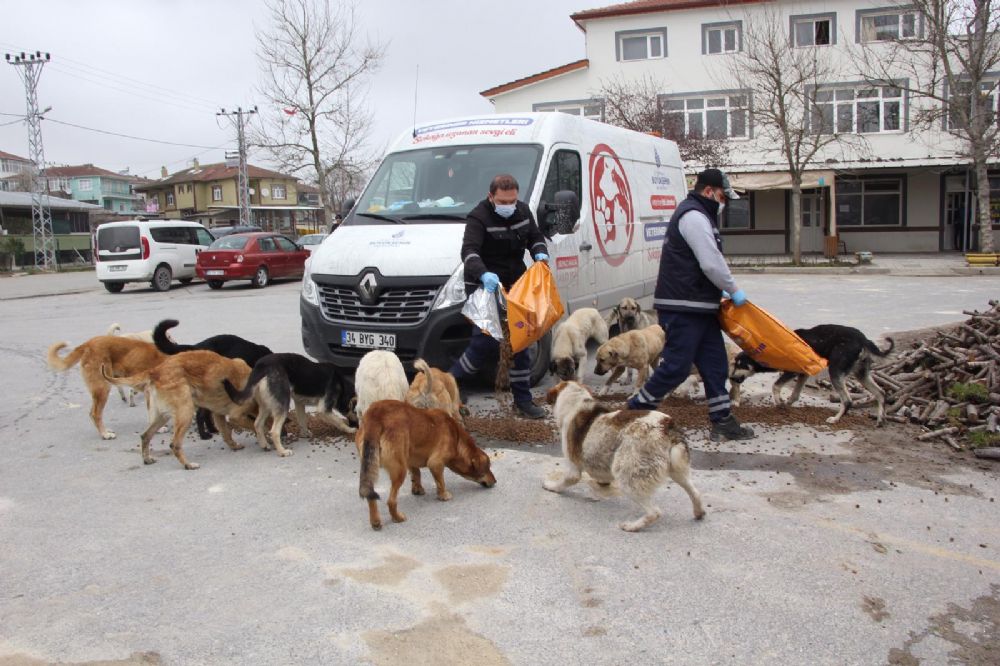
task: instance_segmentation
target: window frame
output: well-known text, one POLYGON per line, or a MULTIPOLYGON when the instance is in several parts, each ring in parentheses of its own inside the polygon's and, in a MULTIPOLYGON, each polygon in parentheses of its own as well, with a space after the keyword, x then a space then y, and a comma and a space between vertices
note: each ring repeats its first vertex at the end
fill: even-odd
POLYGON ((89 192, 94 191, 92 178, 80 178, 77 182, 77 190, 83 192, 89 192))
POLYGON ((727 55, 742 52, 743 48, 743 24, 742 20, 737 20, 733 21, 728 21, 708 23, 701 24, 701 52, 703 56, 712 55, 727 55), (722 31, 722 50, 718 52, 710 52, 709 47, 709 31, 719 30, 722 31), (736 48, 733 50, 726 50, 724 40, 725 34, 725 30, 731 28, 735 30, 736 48))
POLYGON ((600 98, 591 98, 589 99, 566 100, 538 103, 532 105, 532 112, 560 112, 575 116, 604 122, 605 112, 604 100, 600 98), (600 112, 599 116, 592 114, 587 114, 585 110, 599 106, 600 112), (570 113, 568 109, 578 109, 580 113, 570 113))
POLYGON ((281 184, 272 184, 270 189, 271 191, 271 200, 287 200, 287 189, 285 185, 281 184), (282 196, 278 196, 277 193, 280 189, 281 195, 282 196))
POLYGON ((642 62, 650 60, 664 59, 668 57, 667 27, 653 27, 655 28, 618 31, 615 32, 616 61, 621 62, 642 62), (640 37, 646 37, 646 57, 628 59, 624 58, 624 51, 623 40, 640 37), (660 37, 661 45, 661 56, 651 56, 650 39, 655 36, 660 37))
POLYGON ((664 129, 666 129, 668 117, 681 112, 684 118, 684 138, 690 138, 698 140, 716 140, 737 141, 753 139, 753 125, 750 110, 752 103, 751 95, 749 90, 719 90, 715 91, 703 91, 681 94, 666 94, 657 96, 664 122, 664 129), (727 127, 726 136, 719 139, 708 139, 708 111, 725 109, 727 113, 727 127), (687 108, 687 102, 692 100, 702 100, 703 104, 700 110, 702 119, 702 133, 700 137, 690 136, 689 123, 690 114, 695 113, 699 110, 687 108), (743 109, 745 131, 743 135, 732 135, 732 113, 733 109, 743 109), (666 102, 684 101, 685 107, 683 111, 665 109, 666 102), (727 104, 723 107, 712 107, 708 105, 709 99, 725 98, 727 104), (731 98, 740 96, 744 97, 745 106, 731 106, 731 98))
POLYGON ((211 191, 211 198, 213 202, 219 202, 223 201, 223 196, 222 187, 219 185, 213 185, 211 191))
POLYGON ((166 206, 169 207, 175 206, 175 197, 173 192, 167 192, 165 196, 166 206))
MULTIPOLYGON (((907 227, 907 175, 903 173, 890 173, 886 174, 855 176, 838 176, 836 180, 836 190, 834 206, 839 206, 838 198, 842 196, 861 196, 861 223, 857 225, 844 223, 839 210, 837 212, 837 223, 838 231, 844 232, 869 230, 876 231, 895 229, 903 229, 907 227), (899 182, 899 188, 893 194, 899 193, 899 224, 865 224, 864 219, 865 200, 869 183, 890 181, 891 179, 899 182), (861 185, 861 192, 857 194, 843 191, 847 184, 856 182, 861 185)), ((877 196, 879 191, 874 191, 870 196, 877 196)))
MULTIPOLYGON (((789 18, 789 43, 794 48, 806 48, 830 46, 836 46, 838 29, 836 12, 824 12, 820 13, 792 15, 789 18), (810 22, 814 24, 822 20, 828 20, 830 23, 830 40, 828 44, 798 44, 796 37, 796 26, 801 23, 810 22)), ((812 34, 815 36, 815 26, 812 34)))
POLYGON ((733 201, 729 202, 723 212, 720 220, 719 229, 721 233, 743 233, 750 232, 755 230, 755 191, 748 191, 737 201, 746 201, 748 204, 748 225, 737 227, 729 226, 728 214, 732 209, 733 201))
POLYGON ((825 84, 818 86, 810 86, 807 92, 810 108, 807 118, 812 132, 822 131, 813 126, 816 118, 814 108, 821 105, 828 105, 832 106, 831 127, 831 134, 884 135, 904 134, 909 132, 909 108, 908 79, 896 79, 877 86, 859 81, 825 84), (858 105, 874 98, 879 100, 879 131, 860 132, 858 105), (885 129, 886 105, 898 101, 899 107, 898 127, 894 129, 885 129), (838 131, 839 108, 851 107, 852 127, 850 132, 838 131), (879 92, 878 97, 859 97, 859 92, 876 88, 879 92), (899 90, 899 97, 886 97, 884 93, 886 88, 895 88, 899 90), (817 102, 815 97, 819 93, 831 93, 831 99, 817 102), (851 99, 837 99, 837 93, 851 91, 851 99))
MULTIPOLYGON (((981 81, 980 85, 984 85, 988 82, 992 82, 992 90, 988 96, 993 98, 993 106, 992 110, 994 118, 994 124, 1000 124, 1000 71, 990 71, 985 74, 983 78, 989 81, 981 81)), ((942 121, 942 129, 945 131, 956 131, 964 129, 957 125, 952 126, 950 109, 945 109, 942 121)), ((944 88, 944 96, 946 100, 945 104, 950 106, 950 101, 952 96, 952 92, 947 81, 945 81, 944 88)), ((959 83, 971 83, 971 81, 960 80, 959 83)))
POLYGON ((882 42, 901 41, 924 38, 924 24, 923 17, 914 5, 894 7, 890 6, 855 10, 855 42, 861 44, 874 44, 882 42), (898 36, 893 39, 873 39, 867 40, 863 39, 863 28, 864 20, 882 16, 894 15, 898 17, 898 24, 901 34, 902 17, 908 14, 914 14, 914 34, 911 38, 898 36))

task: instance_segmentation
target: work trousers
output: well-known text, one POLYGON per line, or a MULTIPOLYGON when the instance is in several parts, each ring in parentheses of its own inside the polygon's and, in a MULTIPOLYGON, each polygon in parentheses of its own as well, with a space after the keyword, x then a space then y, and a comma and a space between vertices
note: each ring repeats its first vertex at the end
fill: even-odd
MULTIPOLYGON (((480 329, 475 328, 469 344, 462 356, 456 361, 449 372, 458 380, 476 375, 481 368, 488 362, 498 357, 499 351, 499 343, 493 338, 485 334, 480 329)), ((531 361, 529 351, 526 349, 513 355, 513 366, 509 373, 511 390, 515 404, 521 404, 533 401, 530 389, 531 361)))
POLYGON ((659 312, 659 323, 666 331, 666 342, 659 365, 636 396, 628 401, 629 409, 655 409, 661 401, 689 377, 692 365, 696 366, 704 382, 710 420, 714 423, 727 418, 731 412, 731 403, 726 387, 729 369, 727 355, 717 314, 684 313, 680 312, 659 312))

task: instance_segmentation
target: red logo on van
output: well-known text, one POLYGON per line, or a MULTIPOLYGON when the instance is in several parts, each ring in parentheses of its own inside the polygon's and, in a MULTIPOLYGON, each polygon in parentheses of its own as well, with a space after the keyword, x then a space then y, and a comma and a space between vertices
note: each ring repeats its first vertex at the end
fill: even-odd
POLYGON ((556 266, 557 270, 570 269, 579 267, 579 258, 575 256, 556 257, 556 266))
POLYGON ((606 261, 613 266, 618 266, 625 261, 634 236, 634 209, 631 191, 626 173, 614 150, 606 144, 599 144, 594 147, 589 164, 590 199, 595 236, 599 248, 606 261))
POLYGON ((671 195, 651 195, 650 200, 650 205, 653 210, 671 210, 675 209, 677 205, 675 196, 671 195))

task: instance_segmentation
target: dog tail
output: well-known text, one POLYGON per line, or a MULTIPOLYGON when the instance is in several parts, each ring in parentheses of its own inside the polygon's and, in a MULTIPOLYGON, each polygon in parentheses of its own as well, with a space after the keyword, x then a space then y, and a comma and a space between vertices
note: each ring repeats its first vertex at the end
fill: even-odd
POLYGON ((129 386, 139 391, 145 390, 150 380, 148 372, 141 372, 130 376, 122 377, 116 377, 109 374, 106 365, 102 363, 101 368, 101 373, 105 380, 114 385, 124 385, 129 386))
POLYGON ((118 335, 121 329, 121 325, 118 323, 112 323, 105 334, 105 335, 109 336, 113 336, 118 335))
POLYGON ((366 427, 363 423, 356 436, 362 441, 359 494, 362 499, 370 500, 378 500, 379 496, 374 487, 379 473, 379 463, 380 433, 372 432, 371 428, 366 427))
POLYGON ((874 343, 866 338, 865 342, 865 346, 870 353, 880 357, 884 357, 890 354, 894 349, 895 344, 893 338, 885 338, 888 343, 888 347, 884 350, 881 349, 874 343))
POLYGON ((416 371, 425 374, 425 381, 422 392, 422 396, 425 400, 429 399, 433 393, 433 376, 427 363, 422 359, 417 358, 414 362, 413 366, 416 371))
POLYGON ((47 353, 47 361, 50 368, 57 371, 65 371, 74 366, 81 359, 85 352, 85 343, 77 347, 69 354, 65 357, 60 357, 59 352, 69 344, 65 342, 60 342, 50 346, 47 353))
POLYGON ((234 384, 227 378, 223 380, 223 386, 231 401, 238 404, 241 404, 249 400, 253 393, 255 386, 264 378, 265 373, 254 370, 251 374, 242 390, 236 388, 234 384))
POLYGON ((186 351, 196 350, 196 347, 192 345, 179 345, 169 338, 167 331, 171 328, 175 327, 180 323, 176 320, 170 319, 166 319, 158 323, 153 331, 153 341, 155 345, 162 353, 171 355, 186 351))

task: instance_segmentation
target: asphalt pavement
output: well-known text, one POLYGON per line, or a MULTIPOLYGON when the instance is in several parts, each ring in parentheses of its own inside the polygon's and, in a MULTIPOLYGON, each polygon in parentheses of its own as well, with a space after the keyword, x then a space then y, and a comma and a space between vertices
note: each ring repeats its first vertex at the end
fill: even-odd
MULTIPOLYGON (((146 411, 111 398, 104 417, 119 439, 101 441, 87 416, 90 401, 76 368, 58 375, 45 366, 45 348, 54 341, 77 344, 119 322, 125 331, 146 330, 164 317, 181 320, 173 335, 181 343, 228 331, 284 351, 300 351, 297 284, 285 281, 259 291, 239 285, 213 292, 201 283, 159 294, 138 286, 112 296, 81 274, 64 295, 7 299, 0 279, 0 351, 6 395, 0 406, 0 666, 47 663, 282 664, 567 664, 758 664, 995 663, 1000 644, 1000 529, 997 522, 998 468, 892 428, 877 433, 796 426, 763 428, 753 444, 710 445, 700 427, 686 432, 708 516, 695 522, 685 493, 669 484, 657 496, 664 518, 642 534, 624 534, 616 525, 639 514, 624 497, 597 498, 585 482, 560 496, 542 490, 542 479, 561 468, 555 440, 516 445, 487 441, 498 485, 487 490, 446 472, 452 502, 401 493, 400 506, 410 520, 372 532, 358 491, 357 462, 352 443, 298 440, 287 459, 260 450, 246 432, 236 436, 247 448, 233 453, 220 442, 186 441, 186 454, 203 467, 187 472, 169 455, 164 434, 153 439, 157 465, 142 466, 137 444, 146 411)), ((1000 294, 1000 277, 905 278, 885 275, 743 275, 738 279, 750 298, 795 327, 833 321, 858 326, 871 336, 947 323, 1000 294)))

